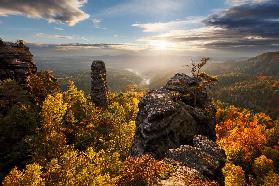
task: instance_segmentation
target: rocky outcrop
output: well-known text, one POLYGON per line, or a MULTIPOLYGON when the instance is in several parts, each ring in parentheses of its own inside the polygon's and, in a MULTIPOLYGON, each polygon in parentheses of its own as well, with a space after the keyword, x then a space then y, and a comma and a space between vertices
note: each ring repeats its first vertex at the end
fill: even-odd
POLYGON ((216 180, 220 183, 224 183, 224 178, 222 174, 222 169, 225 164, 226 160, 226 156, 224 151, 214 142, 210 140, 204 136, 198 135, 193 138, 193 146, 187 145, 182 145, 178 148, 174 149, 169 149, 168 153, 167 153, 166 157, 179 162, 186 166, 194 169, 198 171, 202 175, 214 180, 216 180))
POLYGON ((169 80, 165 86, 157 90, 153 90, 149 92, 141 100, 139 104, 139 110, 136 121, 136 132, 133 145, 131 151, 131 155, 134 156, 146 154, 150 154, 156 158, 170 158, 174 160, 182 162, 186 166, 190 167, 196 170, 201 174, 211 179, 222 180, 221 168, 223 167, 226 157, 224 152, 214 141, 216 140, 215 125, 215 118, 216 110, 208 96, 206 91, 202 91, 194 94, 194 90, 200 82, 199 78, 194 78, 184 74, 177 74, 169 80))
POLYGON ((1 80, 8 79, 15 79, 18 83, 23 84, 25 84, 29 75, 33 73, 36 73, 37 70, 36 65, 31 61, 33 60, 33 56, 30 52, 28 47, 26 47, 23 43, 23 41, 19 41, 16 43, 4 42, 0 39, 0 78, 1 80))
POLYGON ((148 153, 158 158, 164 157, 165 153, 170 149, 179 147, 180 145, 193 144, 193 137, 198 134, 206 136, 213 140, 216 138, 215 131, 215 109, 208 99, 206 92, 199 93, 196 97, 196 105, 194 105, 193 96, 190 95, 191 90, 199 81, 184 74, 177 74, 172 78, 170 79, 166 85, 160 89, 151 91, 144 97, 142 99, 139 104, 139 110, 136 122, 136 133, 131 153, 133 155, 139 155, 148 153))
POLYGON ((92 62, 91 69, 91 78, 92 82, 91 87, 91 98, 92 100, 97 106, 102 107, 106 107, 107 105, 107 94, 108 90, 107 86, 106 73, 105 63, 102 61, 96 60, 92 62))

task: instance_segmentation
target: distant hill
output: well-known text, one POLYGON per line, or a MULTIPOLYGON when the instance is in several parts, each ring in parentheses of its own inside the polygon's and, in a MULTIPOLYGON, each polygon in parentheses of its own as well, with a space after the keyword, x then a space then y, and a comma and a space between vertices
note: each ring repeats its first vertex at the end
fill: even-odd
POLYGON ((279 75, 279 51, 275 52, 272 52, 264 53, 258 56, 250 58, 250 59, 244 61, 234 62, 230 62, 210 64, 207 68, 206 71, 211 74, 218 75, 230 73, 239 73, 248 74, 254 76, 261 75, 265 75, 270 76, 279 75))
POLYGON ((207 72, 213 75, 217 75, 219 81, 213 89, 213 98, 236 105, 240 107, 248 108, 258 112, 264 112, 275 118, 279 117, 279 107, 278 109, 279 101, 279 52, 268 52, 270 53, 265 53, 247 60, 233 63, 212 64, 207 68, 207 72))

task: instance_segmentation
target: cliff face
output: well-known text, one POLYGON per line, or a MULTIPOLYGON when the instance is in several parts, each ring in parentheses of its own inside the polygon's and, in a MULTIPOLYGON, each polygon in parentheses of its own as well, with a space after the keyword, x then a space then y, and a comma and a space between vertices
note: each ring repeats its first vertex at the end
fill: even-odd
POLYGON ((16 43, 4 42, 0 39, 0 78, 1 80, 8 79, 14 79, 20 84, 25 84, 27 79, 28 75, 37 71, 36 65, 32 62, 33 58, 33 56, 29 50, 29 48, 24 45, 23 41, 19 41, 16 43))

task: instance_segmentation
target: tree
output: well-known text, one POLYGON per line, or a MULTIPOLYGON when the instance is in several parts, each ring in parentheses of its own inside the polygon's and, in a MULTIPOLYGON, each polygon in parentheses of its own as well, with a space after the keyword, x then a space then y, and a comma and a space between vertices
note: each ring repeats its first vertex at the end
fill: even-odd
POLYGON ((185 66, 191 68, 191 73, 194 78, 198 80, 198 84, 195 86, 190 90, 192 95, 194 98, 194 106, 196 106, 197 102, 197 94, 205 90, 215 83, 217 80, 218 82, 217 78, 213 77, 209 75, 204 72, 202 72, 202 68, 208 63, 209 59, 204 57, 203 59, 202 57, 199 63, 197 63, 192 60, 192 62, 191 66, 189 65, 187 65, 185 66))
POLYGON ((0 142, 0 181, 5 173, 9 172, 11 168, 15 166, 23 167, 28 160, 30 160, 30 149, 26 141, 27 137, 33 134, 39 125, 39 109, 33 104, 29 95, 27 91, 22 88, 16 81, 9 79, 0 81, 0 135, 1 133, 0 142))
POLYGON ((28 91, 31 95, 33 97, 34 101, 38 103, 42 103, 47 96, 47 95, 52 94, 56 92, 59 92, 59 85, 56 79, 51 72, 45 71, 41 71, 43 72, 38 72, 29 76, 27 80, 28 87, 28 91))

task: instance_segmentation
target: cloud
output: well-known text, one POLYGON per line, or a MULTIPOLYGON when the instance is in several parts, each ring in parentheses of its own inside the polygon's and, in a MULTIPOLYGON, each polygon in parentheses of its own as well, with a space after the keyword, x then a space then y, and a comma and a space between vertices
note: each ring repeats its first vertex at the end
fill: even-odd
POLYGON ((235 50, 250 50, 258 51, 271 49, 274 50, 279 50, 279 1, 266 1, 249 4, 243 4, 236 6, 234 6, 226 10, 220 11, 209 16, 201 22, 201 26, 197 28, 187 29, 181 29, 181 22, 173 21, 165 24, 151 23, 136 25, 144 30, 142 31, 152 31, 165 30, 166 25, 170 26, 172 23, 174 27, 169 27, 169 30, 156 35, 144 37, 139 39, 138 42, 149 43, 156 42, 159 40, 163 41, 174 42, 177 48, 184 49, 186 50, 195 48, 196 50, 203 49, 235 50))
POLYGON ((253 3, 255 4, 258 3, 266 2, 270 0, 227 0, 227 2, 233 5, 250 4, 253 3))
POLYGON ((203 22, 208 25, 229 29, 237 30, 240 33, 245 32, 246 34, 259 36, 266 37, 274 37, 279 36, 279 1, 267 1, 267 2, 255 4, 244 4, 239 6, 233 7, 218 14, 211 15, 203 22))
POLYGON ((95 50, 102 50, 112 51, 117 52, 115 51, 122 52, 133 52, 145 50, 147 48, 134 44, 126 43, 120 44, 114 43, 116 44, 108 44, 104 43, 92 44, 86 44, 77 43, 73 44, 69 44, 51 45, 56 48, 57 51, 76 51, 95 50))
POLYGON ((81 39, 88 42, 90 40, 85 37, 81 37, 81 39))
POLYGON ((101 24, 102 24, 102 20, 97 18, 93 18, 92 21, 93 24, 95 28, 100 29, 102 29, 106 30, 106 28, 102 27, 101 24))
POLYGON ((205 18, 203 17, 188 17, 182 20, 178 20, 166 22, 147 23, 143 23, 143 24, 140 23, 132 24, 133 27, 137 27, 143 29, 144 32, 165 32, 171 29, 175 29, 188 28, 196 26, 201 25, 201 21, 205 18))
POLYGON ((92 22, 95 27, 96 28, 100 28, 101 20, 96 18, 92 19, 92 22))
POLYGON ((70 40, 73 39, 73 36, 64 35, 50 34, 40 33, 38 33, 34 35, 35 37, 40 38, 56 39, 66 39, 70 40))
POLYGON ((54 29, 60 31, 64 31, 64 29, 59 27, 54 27, 54 29))
POLYGON ((134 14, 141 15, 149 15, 147 16, 154 15, 160 15, 160 16, 164 15, 165 11, 168 15, 172 13, 175 13, 183 7, 180 5, 186 2, 183 0, 130 0, 120 4, 114 6, 107 9, 99 15, 126 15, 131 14, 136 15, 134 14))
POLYGON ((49 22, 64 23, 73 26, 79 22, 88 18, 90 16, 81 9, 84 4, 87 3, 87 0, 45 0, 41 1, 27 0, 20 0, 22 1, 14 0, 9 0, 7 1, 0 1, 0 16, 17 15, 22 15, 33 18, 40 18, 48 20, 49 22))

